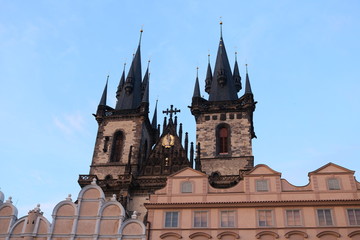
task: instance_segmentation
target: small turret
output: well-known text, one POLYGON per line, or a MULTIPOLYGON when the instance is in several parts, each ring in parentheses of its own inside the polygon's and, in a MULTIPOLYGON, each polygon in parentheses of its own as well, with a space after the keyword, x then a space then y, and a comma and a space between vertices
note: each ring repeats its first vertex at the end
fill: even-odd
POLYGON ((239 92, 242 88, 241 81, 241 77, 239 71, 237 60, 237 52, 235 52, 235 61, 233 74, 233 78, 237 92, 239 92))

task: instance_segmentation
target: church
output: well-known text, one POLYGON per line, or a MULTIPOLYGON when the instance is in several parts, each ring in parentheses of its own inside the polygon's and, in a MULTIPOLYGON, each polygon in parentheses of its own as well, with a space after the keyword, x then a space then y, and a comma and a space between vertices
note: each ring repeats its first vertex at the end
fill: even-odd
POLYGON ((204 90, 208 95, 207 99, 202 96, 197 75, 195 79, 190 109, 196 124, 196 143, 189 142, 189 137, 176 117, 181 111, 172 105, 160 113, 165 115, 163 121, 158 120, 158 110, 156 104, 153 116, 149 116, 150 75, 148 66, 142 75, 141 45, 140 41, 128 72, 123 71, 115 94, 117 101, 115 106, 107 106, 107 82, 104 89, 94 116, 99 126, 89 173, 79 175, 78 183, 82 188, 75 200, 68 196, 54 207, 51 219, 45 219, 39 205, 29 211, 27 216, 19 217, 11 199, 5 200, 4 193, 0 192, 0 240, 43 240, 48 239, 59 240, 72 239, 91 240, 100 239, 165 240, 188 239, 200 240, 211 239, 233 240, 238 239, 289 239, 293 240, 308 239, 347 239, 360 240, 360 183, 355 180, 354 171, 330 162, 309 173, 309 183, 304 186, 295 186, 281 178, 281 173, 263 164, 255 164, 252 149, 252 140, 256 138, 253 120, 256 104, 247 69, 243 80, 240 73, 237 60, 231 65, 228 58, 223 36, 221 31, 215 64, 208 63, 204 90))

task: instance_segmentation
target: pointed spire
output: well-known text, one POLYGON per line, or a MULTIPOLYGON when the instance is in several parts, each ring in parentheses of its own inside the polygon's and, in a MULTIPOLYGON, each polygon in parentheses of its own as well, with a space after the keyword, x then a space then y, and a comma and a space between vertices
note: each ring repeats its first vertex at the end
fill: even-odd
POLYGON ((124 86, 125 82, 125 71, 126 61, 124 64, 122 76, 121 76, 119 84, 117 90, 116 94, 116 98, 119 99, 120 93, 122 90, 124 86))
POLYGON ((193 98, 198 97, 202 96, 200 94, 200 90, 198 76, 198 69, 199 69, 197 66, 197 72, 195 85, 194 89, 193 98))
POLYGON ((246 81, 245 90, 245 94, 252 94, 252 92, 249 78, 248 71, 248 64, 245 64, 246 68, 246 81))
POLYGON ((107 94, 107 90, 109 75, 107 77, 106 84, 104 88, 103 93, 101 99, 99 103, 99 107, 100 105, 102 106, 106 106, 107 94))
POLYGON ((156 100, 156 103, 154 112, 152 120, 152 128, 156 129, 157 127, 157 110, 158 100, 156 100))
POLYGON ((237 92, 238 92, 242 89, 241 82, 241 77, 239 71, 237 60, 237 52, 235 52, 235 62, 233 74, 233 78, 237 92))
POLYGON ((142 102, 145 103, 149 103, 149 84, 146 84, 145 90, 143 95, 142 102))
POLYGON ((208 54, 208 62, 207 73, 205 81, 205 90, 209 95, 211 88, 212 80, 213 80, 211 67, 210 62, 210 54, 208 54))
POLYGON ((124 86, 121 90, 119 94, 118 101, 115 109, 135 109, 139 107, 142 100, 141 91, 141 85, 142 81, 141 80, 142 76, 141 71, 141 57, 140 48, 141 38, 143 30, 141 29, 139 44, 137 48, 136 52, 134 56, 127 76, 125 82, 124 86))
POLYGON ((222 22, 220 22, 221 28, 221 33, 218 51, 217 54, 212 83, 209 95, 209 101, 220 101, 237 100, 238 98, 229 62, 226 51, 225 46, 222 35, 222 22))

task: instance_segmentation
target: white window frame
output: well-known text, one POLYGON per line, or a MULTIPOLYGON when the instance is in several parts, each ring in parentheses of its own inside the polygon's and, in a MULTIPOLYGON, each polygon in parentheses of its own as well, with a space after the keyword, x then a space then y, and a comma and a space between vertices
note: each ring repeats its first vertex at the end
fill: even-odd
POLYGON ((285 215, 286 225, 289 226, 301 226, 303 225, 302 220, 302 213, 301 209, 286 209, 285 211, 285 215), (295 223, 293 224, 289 224, 288 212, 292 212, 292 221, 295 223), (296 211, 298 211, 299 215, 299 224, 296 224, 296 219, 294 213, 296 211))
POLYGON ((359 212, 359 216, 360 214, 360 208, 348 208, 350 209, 346 209, 347 216, 349 225, 352 226, 359 226, 360 224, 360 216, 358 217, 356 216, 356 212, 359 212), (349 211, 352 211, 354 215, 354 218, 355 224, 352 224, 350 218, 349 211))
POLYGON ((274 226, 274 217, 273 210, 269 209, 259 209, 261 210, 257 210, 257 225, 260 227, 269 227, 274 226), (265 219, 264 223, 266 224, 263 224, 265 225, 261 224, 261 213, 265 213, 265 219), (269 223, 268 224, 267 219, 269 213, 271 218, 271 223, 269 223))
POLYGON ((178 228, 179 226, 179 219, 180 213, 177 211, 168 211, 164 213, 164 227, 167 228, 178 228), (171 223, 167 224, 167 217, 169 213, 170 217, 170 222, 171 223), (175 218, 176 220, 176 225, 175 227, 174 220, 175 218), (174 216, 175 212, 176 214, 176 219, 174 216))
POLYGON ((209 224, 209 214, 207 210, 202 210, 204 211, 194 211, 193 214, 193 227, 196 228, 207 228, 209 224), (204 216, 200 216, 200 225, 196 226, 196 220, 195 222, 196 214, 206 214, 206 218, 205 222, 202 222, 202 217, 204 216))
POLYGON ((255 188, 256 192, 269 192, 269 180, 267 179, 256 179, 255 182, 255 188))
POLYGON ((222 210, 224 211, 220 211, 220 227, 225 228, 232 228, 236 226, 236 211, 234 210, 222 210), (226 219, 227 217, 227 224, 224 224, 222 220, 223 220, 223 214, 227 214, 226 219), (231 213, 233 214, 232 218, 233 216, 233 222, 229 221, 231 216, 228 214, 231 213), (228 223, 233 223, 231 224, 228 223))
POLYGON ((322 208, 320 209, 316 209, 316 213, 317 217, 318 226, 327 227, 327 226, 331 227, 334 226, 334 221, 332 211, 332 209, 326 208, 322 208), (329 213, 330 215, 330 221, 332 222, 328 222, 329 219, 326 219, 329 217, 325 215, 327 214, 325 213, 329 213), (319 212, 322 212, 323 216, 320 216, 319 212), (321 221, 324 221, 324 224, 321 223, 321 221), (322 217, 325 219, 320 219, 320 217, 322 217))

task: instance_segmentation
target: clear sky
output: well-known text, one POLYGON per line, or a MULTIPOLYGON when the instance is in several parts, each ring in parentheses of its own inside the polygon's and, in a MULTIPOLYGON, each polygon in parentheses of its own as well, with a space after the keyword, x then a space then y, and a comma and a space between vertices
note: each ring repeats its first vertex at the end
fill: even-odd
MULTIPOLYGON (((238 51, 238 60, 243 81, 245 73, 245 63, 249 64, 249 74, 257 106, 254 116, 255 131, 258 138, 253 140, 253 152, 256 164, 263 163, 282 173, 282 177, 297 185, 308 184, 308 173, 331 161, 355 171, 359 180, 360 166, 360 93, 360 2, 356 0, 248 1, 197 1, 193 0, 165 1, 136 1, 84 0, 40 1, 0 0, 0 122, 0 186, 6 197, 12 196, 21 217, 39 203, 48 218, 55 204, 66 198, 69 192, 76 199, 80 188, 77 183, 78 174, 88 174, 97 130, 97 123, 92 115, 96 110, 108 73, 109 81, 108 104, 114 107, 116 89, 125 61, 129 65, 139 40, 139 30, 143 27, 144 31, 141 45, 143 73, 150 58, 150 104, 152 117, 155 100, 159 98, 159 110, 163 110, 171 104, 180 109, 179 122, 183 122, 185 131, 189 132, 191 140, 195 142, 195 122, 187 106, 190 104, 198 65, 201 91, 205 98, 204 85, 208 55, 214 65, 219 38, 219 19, 222 15, 224 40, 231 66, 234 64, 234 52, 238 51)), ((163 114, 158 114, 159 122, 162 123, 163 114)))

